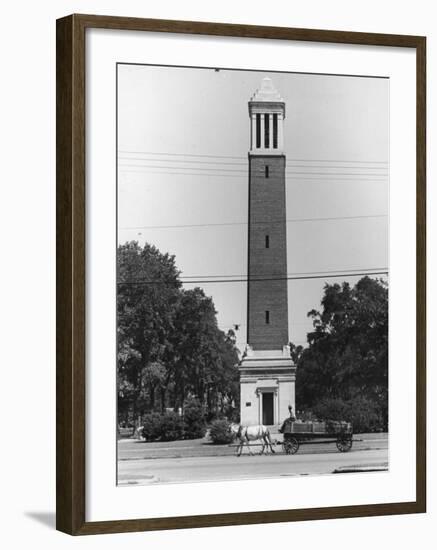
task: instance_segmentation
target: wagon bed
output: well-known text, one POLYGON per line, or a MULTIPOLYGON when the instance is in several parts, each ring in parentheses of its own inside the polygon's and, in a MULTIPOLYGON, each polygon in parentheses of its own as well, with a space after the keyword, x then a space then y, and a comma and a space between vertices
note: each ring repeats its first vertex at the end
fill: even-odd
POLYGON ((348 452, 352 448, 353 438, 353 430, 351 422, 339 421, 306 422, 287 420, 283 424, 280 430, 284 436, 283 445, 283 449, 286 454, 295 454, 298 450, 301 444, 316 443, 328 443, 335 442, 338 450, 341 452, 348 452))

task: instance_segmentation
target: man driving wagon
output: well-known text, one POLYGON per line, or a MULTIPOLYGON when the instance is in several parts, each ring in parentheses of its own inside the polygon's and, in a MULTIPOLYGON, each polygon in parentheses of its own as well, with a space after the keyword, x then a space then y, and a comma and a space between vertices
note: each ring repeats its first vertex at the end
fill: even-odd
POLYGON ((290 404, 288 407, 289 413, 289 417, 284 420, 279 430, 280 433, 284 433, 284 430, 290 430, 291 428, 291 423, 293 423, 297 420, 293 412, 293 408, 290 404))

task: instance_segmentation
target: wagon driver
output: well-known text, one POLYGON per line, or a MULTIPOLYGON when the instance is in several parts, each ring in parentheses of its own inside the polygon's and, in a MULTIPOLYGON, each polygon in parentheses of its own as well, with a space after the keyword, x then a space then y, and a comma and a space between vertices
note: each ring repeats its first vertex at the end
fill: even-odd
POLYGON ((284 433, 283 432, 287 423, 296 421, 296 418, 293 412, 293 408, 290 404, 288 407, 289 412, 289 416, 287 419, 286 418, 282 424, 280 430, 279 428, 280 433, 284 433))

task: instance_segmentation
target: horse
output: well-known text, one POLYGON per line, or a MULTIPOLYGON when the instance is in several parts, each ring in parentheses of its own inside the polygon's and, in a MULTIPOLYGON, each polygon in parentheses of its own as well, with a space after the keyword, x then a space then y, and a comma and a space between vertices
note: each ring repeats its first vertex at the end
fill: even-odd
POLYGON ((248 448, 250 455, 253 455, 250 448, 249 443, 251 441, 262 440, 262 448, 260 454, 263 454, 266 447, 270 449, 272 453, 275 453, 269 430, 265 425, 255 425, 245 426, 237 424, 231 424, 231 430, 239 441, 236 452, 240 457, 245 444, 248 448))

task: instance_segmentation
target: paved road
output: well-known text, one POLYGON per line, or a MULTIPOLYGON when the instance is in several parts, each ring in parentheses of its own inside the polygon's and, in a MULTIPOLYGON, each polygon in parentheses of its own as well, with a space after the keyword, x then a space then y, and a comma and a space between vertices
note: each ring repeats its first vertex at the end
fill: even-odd
POLYGON ((388 469, 388 438, 379 436, 373 439, 370 434, 363 442, 359 443, 348 453, 341 453, 336 450, 335 445, 318 445, 302 447, 296 455, 290 456, 278 452, 274 455, 244 455, 237 457, 233 455, 217 456, 189 456, 177 458, 142 458, 124 459, 119 462, 119 483, 124 485, 128 484, 173 483, 238 479, 253 479, 288 476, 332 474, 337 469, 351 471, 388 469))

